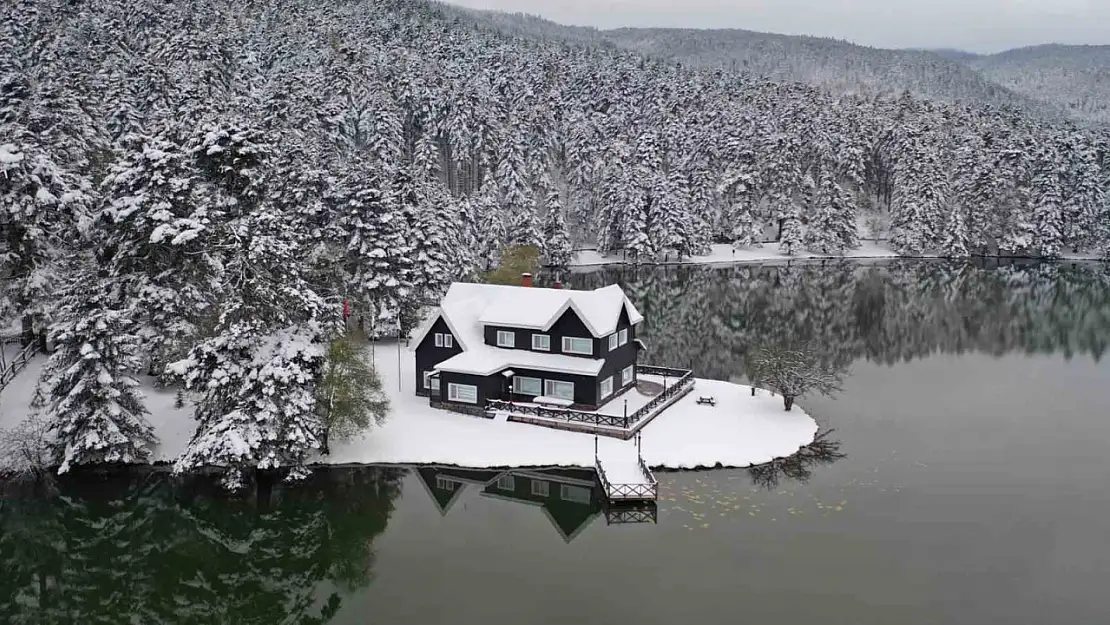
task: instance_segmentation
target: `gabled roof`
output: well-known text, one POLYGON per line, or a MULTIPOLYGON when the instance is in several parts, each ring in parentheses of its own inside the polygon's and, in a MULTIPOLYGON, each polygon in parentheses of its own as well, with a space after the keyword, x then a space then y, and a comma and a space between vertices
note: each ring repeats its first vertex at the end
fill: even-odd
POLYGON ((495 325, 547 331, 568 310, 573 310, 594 336, 600 338, 612 333, 616 328, 622 309, 626 311, 632 325, 644 319, 617 284, 590 291, 466 283, 453 283, 438 309, 432 312, 414 335, 411 345, 414 349, 422 342, 438 319, 443 318, 463 352, 441 363, 435 369, 480 375, 489 375, 507 367, 515 367, 596 376, 602 365, 602 360, 530 351, 526 349, 504 349, 484 344, 484 325, 495 325))
POLYGON ((487 304, 478 319, 480 324, 523 328, 546 331, 568 310, 573 310, 590 331, 595 338, 601 338, 615 331, 622 307, 626 310, 632 325, 641 322, 643 318, 618 285, 612 285, 589 291, 493 285, 455 284, 450 288, 462 290, 474 294, 481 293, 487 304))

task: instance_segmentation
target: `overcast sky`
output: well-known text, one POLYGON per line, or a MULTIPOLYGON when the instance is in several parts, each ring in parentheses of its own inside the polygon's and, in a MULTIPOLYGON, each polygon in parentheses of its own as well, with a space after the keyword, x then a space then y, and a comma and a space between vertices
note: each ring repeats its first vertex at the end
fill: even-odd
POLYGON ((948 47, 986 53, 1039 43, 1110 44, 1110 0, 446 0, 453 3, 474 8, 536 14, 560 23, 608 28, 625 27, 739 28, 756 31, 833 37, 871 46, 896 48, 911 47, 948 47))

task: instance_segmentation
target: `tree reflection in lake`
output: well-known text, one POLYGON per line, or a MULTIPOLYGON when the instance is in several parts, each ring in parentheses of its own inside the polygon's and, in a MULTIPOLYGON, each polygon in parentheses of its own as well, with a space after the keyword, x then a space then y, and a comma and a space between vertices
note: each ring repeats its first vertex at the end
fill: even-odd
POLYGON ((248 498, 228 497, 216 483, 202 477, 180 482, 161 470, 81 472, 60 480, 58 497, 11 497, 0 501, 0 560, 6 568, 0 582, 0 611, 10 623, 172 622, 177 623, 324 623, 338 610, 343 596, 369 583, 373 561, 372 540, 384 530, 400 488, 401 469, 357 468, 317 471, 305 484, 279 485, 248 498))
POLYGON ((701 378, 728 379, 745 373, 745 357, 754 346, 809 344, 821 349, 824 361, 846 365, 860 358, 890 364, 918 359, 934 353, 984 352, 998 356, 1010 352, 1080 354, 1099 360, 1106 351, 1110 328, 1110 270, 1102 263, 1030 263, 1014 261, 953 262, 901 260, 870 264, 850 260, 722 267, 612 267, 571 275, 567 281, 572 288, 590 288, 619 282, 645 317, 640 336, 648 346, 645 362, 692 367, 701 378))
POLYGON ((848 456, 840 451, 841 443, 837 440, 831 439, 830 436, 834 430, 825 430, 818 433, 812 443, 803 447, 795 454, 789 457, 777 459, 765 464, 749 467, 747 471, 754 484, 766 490, 775 490, 783 479, 804 483, 809 481, 815 467, 828 465, 848 456))

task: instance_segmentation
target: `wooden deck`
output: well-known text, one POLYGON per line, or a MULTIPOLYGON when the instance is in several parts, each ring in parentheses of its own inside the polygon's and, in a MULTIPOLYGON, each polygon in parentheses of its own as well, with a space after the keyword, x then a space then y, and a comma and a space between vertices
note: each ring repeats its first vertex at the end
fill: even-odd
POLYGON ((656 478, 644 462, 639 452, 639 439, 637 438, 634 454, 615 455, 607 457, 604 461, 595 453, 595 468, 604 493, 609 503, 652 502, 658 499, 658 484, 656 478))

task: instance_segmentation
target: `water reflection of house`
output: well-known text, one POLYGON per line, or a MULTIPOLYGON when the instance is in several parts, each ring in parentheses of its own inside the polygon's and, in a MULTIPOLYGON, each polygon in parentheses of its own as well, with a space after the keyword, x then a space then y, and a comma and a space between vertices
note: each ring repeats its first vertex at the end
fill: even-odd
POLYGON ((602 511, 602 497, 593 471, 581 469, 552 468, 548 469, 524 469, 504 471, 486 485, 481 496, 509 500, 540 507, 564 540, 569 543, 588 526, 602 511))
POLYGON ((604 511, 608 524, 651 523, 657 522, 657 509, 653 501, 648 505, 606 506, 595 472, 588 469, 552 468, 498 470, 485 470, 426 466, 413 468, 442 515, 446 515, 466 490, 473 486, 480 496, 516 502, 540 508, 564 540, 569 543, 604 511))
POLYGON ((482 496, 508 500, 540 507, 564 540, 570 543, 602 510, 602 497, 593 470, 565 468, 508 470, 475 470, 446 467, 419 467, 414 469, 442 515, 446 515, 468 487, 476 486, 482 496))
POLYGON ((473 485, 482 488, 502 472, 498 470, 479 470, 444 467, 419 467, 414 469, 442 515, 446 515, 468 485, 473 485))

